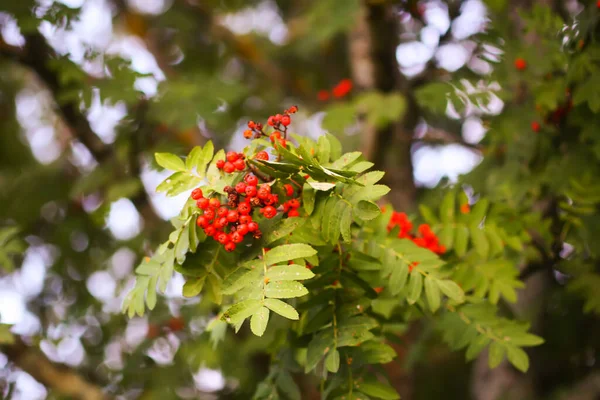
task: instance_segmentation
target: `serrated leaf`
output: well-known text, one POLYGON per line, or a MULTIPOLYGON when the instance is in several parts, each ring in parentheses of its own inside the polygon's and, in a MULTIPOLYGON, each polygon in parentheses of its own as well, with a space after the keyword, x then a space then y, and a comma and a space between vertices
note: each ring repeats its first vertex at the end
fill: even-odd
POLYGON ((444 295, 453 300, 459 302, 464 302, 464 292, 454 281, 450 280, 437 280, 437 285, 444 295))
POLYGON ((183 296, 188 298, 197 296, 201 292, 205 282, 206 277, 200 277, 196 278, 192 278, 187 280, 183 287, 183 291, 182 292, 183 296))
POLYGON ((277 282, 271 282, 266 286, 265 291, 265 296, 272 298, 291 298, 300 297, 308 294, 308 290, 301 283, 294 281, 281 281, 277 282))
POLYGON ((377 205, 370 201, 360 200, 354 208, 354 212, 357 217, 363 220, 368 221, 373 219, 380 215, 381 211, 377 205))
POLYGON ((486 199, 479 199, 470 212, 469 217, 470 223, 478 225, 482 221, 486 214, 490 202, 486 199))
POLYGON ((489 350, 488 363, 489 367, 493 369, 501 363, 504 358, 505 352, 505 347, 498 343, 494 341, 490 346, 489 350))
POLYGON ((286 261, 292 260, 296 260, 302 258, 307 258, 317 254, 316 250, 310 246, 306 244, 286 244, 288 245, 283 245, 273 248, 268 252, 266 254, 263 260, 265 264, 270 265, 277 264, 286 261))
POLYGON ((296 311, 294 307, 280 300, 274 299, 264 299, 264 305, 274 312, 286 318, 293 320, 299 320, 299 315, 297 311, 296 311))
POLYGON ((475 359, 488 344, 490 343, 491 339, 484 335, 479 335, 476 339, 471 342, 466 352, 466 360, 469 361, 475 359))
POLYGON ((273 281, 296 280, 300 280, 309 279, 314 277, 314 273, 310 270, 304 266, 295 264, 291 264, 293 265, 276 266, 269 268, 267 272, 266 277, 273 281))
POLYGON ((252 315, 250 323, 251 330, 255 335, 259 337, 263 335, 266 329, 268 323, 269 317, 269 309, 263 306, 257 312, 252 315))
POLYGON ((301 394, 300 390, 290 374, 286 371, 281 371, 278 375, 276 382, 277 387, 291 400, 301 400, 301 394))
POLYGON ((347 243, 351 242, 352 238, 351 231, 351 226, 353 221, 352 214, 352 209, 350 206, 346 206, 342 214, 340 221, 340 230, 341 236, 343 241, 347 243))
POLYGON ((339 369, 340 363, 340 355, 338 350, 334 349, 333 351, 330 351, 326 358, 325 362, 325 366, 328 371, 332 373, 336 373, 339 369))
POLYGON ((305 183, 303 186, 302 197, 302 203, 305 210, 308 215, 311 215, 314 209, 315 204, 316 192, 310 185, 305 183))
POLYGON ((307 373, 314 369, 319 362, 332 348, 334 343, 334 339, 332 330, 328 329, 329 330, 322 331, 315 335, 309 344, 307 350, 307 354, 305 368, 305 373, 307 373))
POLYGON ((526 352, 520 348, 512 346, 507 346, 506 349, 507 357, 510 363, 516 368, 522 372, 526 372, 529 368, 529 358, 526 352))
POLYGON ((356 388, 367 395, 386 400, 396 400, 401 398, 396 391, 391 385, 374 380, 370 380, 356 385, 356 388))
POLYGON ((223 281, 222 285, 222 293, 226 295, 232 295, 249 285, 254 284, 260 280, 261 270, 257 268, 251 269, 240 268, 231 274, 223 281))
POLYGON ((437 284, 437 280, 433 279, 429 274, 424 281, 424 286, 426 298, 430 309, 433 313, 440 307, 441 300, 440 290, 437 284))
POLYGON ((222 320, 232 324, 235 324, 243 321, 247 318, 256 313, 262 306, 260 301, 255 299, 248 299, 235 304, 228 308, 226 312, 224 312, 221 318, 222 320))
POLYGON ((155 158, 157 163, 162 167, 168 170, 177 171, 185 171, 185 165, 182 159, 175 155, 170 153, 155 153, 155 158))
POLYGON ((380 171, 370 171, 366 173, 365 173, 356 179, 359 182, 366 186, 374 185, 378 182, 384 177, 385 173, 386 172, 380 171))
POLYGON ((439 237, 440 242, 448 249, 451 249, 454 241, 454 237, 455 231, 454 227, 450 224, 444 224, 440 232, 439 237))
POLYGON ((470 235, 475 249, 478 254, 483 258, 487 258, 489 251, 489 243, 485 235, 484 231, 476 226, 471 226, 469 232, 470 230, 470 235))
POLYGON ((307 184, 314 189, 320 191, 328 191, 335 187, 336 185, 335 183, 321 182, 317 182, 309 180, 308 182, 307 180, 307 184))
POLYGON ((336 136, 333 135, 327 132, 326 136, 330 143, 330 159, 336 160, 337 159, 341 157, 342 151, 342 147, 341 143, 336 136))
POLYGON ((457 224, 455 228, 454 245, 454 250, 457 256, 461 257, 465 255, 468 243, 469 235, 469 229, 465 225, 461 224, 457 224))
POLYGON ((156 274, 155 276, 153 276, 149 279, 147 291, 146 296, 146 304, 149 310, 153 310, 155 308, 157 299, 156 290, 156 288, 158 277, 156 274))
POLYGON ((320 136, 317 143, 318 147, 317 157, 320 163, 325 163, 329 162, 330 156, 331 144, 327 137, 325 136, 320 136))
POLYGON ((451 191, 446 194, 443 199, 440 206, 440 218, 443 223, 450 223, 454 222, 455 212, 455 193, 451 191))
POLYGON ((511 343, 517 346, 522 346, 520 347, 529 346, 536 346, 540 345, 544 343, 544 339, 538 336, 527 333, 517 335, 511 337, 511 343))
POLYGON ((419 273, 415 272, 414 274, 411 274, 408 285, 407 303, 412 304, 417 302, 422 292, 423 286, 423 276, 419 273))
POLYGON ((208 274, 208 280, 209 284, 207 294, 212 301, 217 304, 221 304, 222 300, 222 296, 221 283, 219 279, 212 274, 208 274))
POLYGON ((389 285, 390 291, 392 295, 396 295, 401 292, 405 285, 409 274, 409 269, 407 263, 401 260, 397 260, 397 264, 393 268, 391 274, 389 278, 389 285))
POLYGON ((295 230, 303 226, 307 219, 299 218, 286 218, 282 219, 266 233, 263 236, 263 241, 264 245, 268 245, 286 236, 287 236, 295 230))

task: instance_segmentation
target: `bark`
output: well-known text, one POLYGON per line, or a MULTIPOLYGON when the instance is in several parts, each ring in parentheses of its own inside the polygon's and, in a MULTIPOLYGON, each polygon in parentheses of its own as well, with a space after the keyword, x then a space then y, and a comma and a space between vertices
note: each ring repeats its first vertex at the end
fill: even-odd
POLYGON ((101 388, 90 382, 80 375, 71 369, 55 364, 46 357, 42 352, 35 348, 27 346, 22 341, 18 341, 13 344, 0 346, 0 350, 5 354, 11 362, 41 383, 61 396, 74 399, 87 400, 103 400, 111 398, 103 392, 101 388))
POLYGON ((374 90, 386 93, 400 91, 408 102, 405 115, 401 121, 379 129, 366 123, 364 125, 361 148, 366 158, 375 163, 375 169, 388 171, 383 183, 390 185, 392 189, 388 198, 398 209, 409 210, 414 209, 416 193, 411 157, 411 146, 414 128, 418 120, 418 110, 406 80, 400 73, 396 58, 396 50, 399 39, 399 30, 398 19, 390 4, 382 2, 363 2, 355 27, 349 37, 349 52, 353 81, 359 90, 370 91, 374 90))

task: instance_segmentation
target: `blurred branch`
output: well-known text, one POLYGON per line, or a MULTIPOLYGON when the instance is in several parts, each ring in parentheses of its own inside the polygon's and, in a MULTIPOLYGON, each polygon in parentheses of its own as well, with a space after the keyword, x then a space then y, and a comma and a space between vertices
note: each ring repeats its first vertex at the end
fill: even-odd
POLYGON ((14 344, 8 345, 0 345, 0 349, 8 358, 12 362, 21 369, 26 372, 39 382, 63 396, 70 398, 84 400, 102 400, 111 398, 102 391, 100 387, 88 381, 71 369, 63 366, 56 365, 45 356, 42 352, 35 348, 28 346, 18 339, 14 344))

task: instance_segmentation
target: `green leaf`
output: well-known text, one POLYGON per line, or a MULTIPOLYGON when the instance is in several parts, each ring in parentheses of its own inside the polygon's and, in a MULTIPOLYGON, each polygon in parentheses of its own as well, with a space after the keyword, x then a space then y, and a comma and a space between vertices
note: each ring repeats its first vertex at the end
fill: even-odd
POLYGON ((325 136, 320 136, 318 139, 318 148, 317 157, 320 163, 325 163, 329 162, 331 148, 331 144, 327 137, 325 136))
POLYGON ((305 373, 307 373, 314 369, 321 359, 330 351, 334 344, 333 330, 327 329, 329 330, 322 331, 315 335, 309 344, 307 350, 307 355, 305 367, 305 373))
POLYGON ((456 197, 455 193, 451 191, 446 194, 441 203, 440 210, 440 218, 443 223, 450 223, 454 222, 455 212, 455 197, 456 197))
POLYGON ((366 221, 371 220, 375 218, 380 215, 381 211, 377 205, 370 201, 360 200, 354 208, 354 212, 357 217, 361 219, 366 221))
POLYGON ((302 196, 302 200, 303 206, 305 210, 308 215, 312 214, 315 204, 316 192, 310 185, 305 183, 303 186, 302 196))
POLYGON ((326 136, 328 140, 330 143, 330 159, 336 160, 337 159, 341 157, 342 151, 342 147, 341 143, 337 138, 337 137, 327 132, 326 136))
POLYGON ((439 288, 446 296, 455 301, 460 302, 464 302, 464 292, 454 281, 450 280, 438 280, 437 284, 439 288))
POLYGON ((536 346, 540 345, 544 343, 544 339, 538 336, 527 333, 522 334, 511 337, 511 343, 514 345, 523 347, 524 346, 536 346))
POLYGON ((276 313, 286 318, 293 320, 298 320, 299 316, 298 312, 290 305, 280 300, 274 299, 264 299, 264 305, 276 313))
POLYGON ((454 227, 450 224, 444 224, 439 235, 439 239, 442 245, 443 244, 447 249, 451 249, 454 241, 454 235, 455 231, 454 227))
POLYGON ((381 171, 371 171, 364 174, 357 178, 357 182, 361 183, 366 186, 374 185, 375 184, 381 180, 385 174, 385 172, 381 171))
POLYGON ((437 284, 437 280, 433 279, 429 274, 425 279, 424 284, 425 292, 428 304, 431 311, 434 312, 439 308, 441 301, 440 289, 437 284))
POLYGON ((283 245, 273 248, 268 252, 266 254, 263 260, 265 264, 270 265, 277 264, 285 261, 294 260, 302 258, 307 258, 317 254, 316 250, 310 246, 306 244, 286 244, 288 245, 283 245))
POLYGON ((179 171, 185 171, 185 165, 182 159, 175 155, 170 153, 155 153, 155 158, 157 163, 162 167, 168 170, 179 171))
POLYGON ((455 228, 454 246, 454 250, 457 256, 461 257, 465 255, 468 243, 469 233, 469 229, 463 224, 457 224, 455 228))
POLYGON ((391 385, 373 380, 369 380, 356 385, 356 389, 359 390, 367 395, 386 400, 393 400, 400 399, 400 397, 396 391, 391 385))
POLYGON ((300 283, 295 281, 281 281, 277 282, 271 282, 266 286, 265 293, 266 296, 272 298, 291 298, 300 297, 308 294, 308 290, 300 283))
POLYGON ((507 357, 510 363, 516 368, 522 372, 526 372, 529 368, 529 358, 526 352, 520 348, 512 346, 506 346, 507 357))
POLYGON ((474 360, 489 343, 490 343, 491 339, 484 335, 479 335, 476 339, 472 341, 468 348, 466 352, 466 357, 467 361, 474 360))
POLYGON ((485 235, 484 231, 476 226, 470 226, 470 232, 471 238, 476 251, 482 258, 487 258, 489 251, 489 243, 485 235))
POLYGON ((146 302, 148 309, 152 310, 155 308, 157 299, 156 291, 156 287, 158 278, 158 274, 150 278, 148 283, 148 287, 146 295, 146 302))
POLYGON ((257 336, 262 336, 266 329, 268 323, 269 317, 269 309, 263 306, 257 312, 253 314, 250 323, 251 331, 257 336))
POLYGON ((214 275, 209 273, 208 278, 209 284, 207 293, 209 298, 216 304, 221 304, 222 300, 221 281, 214 275))
POLYGON ((263 236, 264 245, 268 245, 288 235, 303 225, 306 221, 306 219, 300 218, 286 218, 282 219, 266 233, 263 236))
POLYGON ((0 344, 7 344, 9 345, 15 343, 15 339, 14 336, 10 330, 10 325, 4 324, 0 324, 0 344))
POLYGON ((328 371, 332 373, 336 373, 339 369, 340 363, 340 355, 338 350, 334 349, 333 351, 329 352, 329 353, 326 358, 325 362, 325 366, 328 371))
POLYGON ((411 275, 409 280, 408 287, 407 301, 410 305, 416 303, 420 296, 422 292, 423 286, 423 278, 421 274, 415 271, 415 273, 411 275))
POLYGON ((489 351, 489 355, 488 364, 490 368, 495 368, 501 363, 504 358, 505 351, 505 347, 499 343, 494 341, 490 346, 489 351))
POLYGON ((281 371, 278 375, 276 382, 277 387, 291 400, 301 400, 301 394, 300 390, 290 374, 286 371, 281 371))
POLYGON ((248 299, 233 305, 227 309, 227 311, 223 313, 221 319, 229 323, 234 324, 244 321, 244 320, 257 312, 262 306, 260 301, 255 299, 248 299))
POLYGON ((402 260, 397 260, 397 261, 392 270, 389 280, 389 285, 390 291, 392 295, 396 295, 401 292, 405 285, 409 274, 409 269, 407 263, 402 260))
POLYGON ((336 244, 339 238, 341 232, 340 232, 342 216, 345 210, 348 206, 345 202, 334 197, 330 197, 323 212, 323 218, 321 226, 322 228, 322 235, 329 243, 336 244))
POLYGON ((257 284, 260 280, 261 273, 262 271, 258 268, 250 269, 240 268, 225 278, 222 284, 222 293, 226 295, 232 295, 236 293, 247 286, 253 284, 257 284))
POLYGON ((183 296, 188 297, 195 297, 201 292, 205 282, 206 277, 201 277, 197 278, 193 278, 187 280, 183 287, 183 296))
POLYGON ((486 234, 490 247, 490 256, 494 256, 498 255, 502 253, 504 248, 504 245, 501 238, 498 233, 496 225, 491 224, 486 224, 485 234, 486 234))
POLYGON ((485 216, 490 202, 486 199, 480 199, 474 206, 471 211, 469 215, 469 219, 472 224, 478 225, 482 221, 485 216))
POLYGON ((347 243, 351 242, 352 238, 351 231, 351 226, 353 221, 352 214, 352 207, 346 206, 341 217, 340 224, 340 231, 343 241, 347 243))
POLYGON ((302 265, 292 264, 293 265, 276 266, 269 268, 267 272, 266 277, 273 281, 301 280, 308 279, 314 277, 314 273, 309 269, 302 265))

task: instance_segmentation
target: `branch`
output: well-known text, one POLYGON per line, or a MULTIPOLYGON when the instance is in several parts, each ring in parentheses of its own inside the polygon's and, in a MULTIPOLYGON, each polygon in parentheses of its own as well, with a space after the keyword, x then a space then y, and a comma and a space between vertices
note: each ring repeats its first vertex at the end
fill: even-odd
POLYGON ((56 391, 62 396, 75 399, 86 400, 103 400, 111 398, 104 393, 101 388, 89 382, 70 368, 57 365, 48 359, 42 352, 35 348, 29 347, 19 340, 11 345, 4 345, 0 346, 0 350, 17 366, 38 381, 47 387, 56 391))

